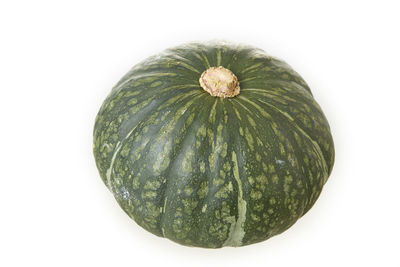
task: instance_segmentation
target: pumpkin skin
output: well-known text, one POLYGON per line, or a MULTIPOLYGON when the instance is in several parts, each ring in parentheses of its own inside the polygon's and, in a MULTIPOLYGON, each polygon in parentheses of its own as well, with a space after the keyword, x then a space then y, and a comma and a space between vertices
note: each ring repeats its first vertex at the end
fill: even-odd
POLYGON ((334 163, 334 146, 328 122, 304 80, 287 64, 254 47, 219 42, 185 44, 165 51, 136 65, 118 82, 104 102, 96 118, 94 130, 94 155, 101 178, 112 193, 123 210, 143 228, 154 234, 188 246, 215 248, 226 246, 243 246, 265 240, 288 229, 313 206, 330 174, 334 163), (232 71, 240 81, 240 94, 232 98, 214 97, 200 87, 199 78, 203 72, 213 66, 222 66, 232 71))

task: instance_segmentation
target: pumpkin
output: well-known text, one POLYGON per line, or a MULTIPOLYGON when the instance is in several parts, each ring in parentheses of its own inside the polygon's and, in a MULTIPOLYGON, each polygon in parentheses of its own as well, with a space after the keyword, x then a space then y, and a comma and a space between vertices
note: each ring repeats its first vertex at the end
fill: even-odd
POLYGON ((286 63, 268 55, 262 50, 249 46, 219 42, 183 44, 147 59, 133 67, 115 86, 104 102, 96 118, 94 130, 94 155, 100 176, 123 210, 139 225, 151 233, 184 245, 209 248, 217 248, 225 246, 242 246, 263 241, 288 229, 313 206, 330 174, 334 163, 334 146, 328 123, 305 81, 286 63))

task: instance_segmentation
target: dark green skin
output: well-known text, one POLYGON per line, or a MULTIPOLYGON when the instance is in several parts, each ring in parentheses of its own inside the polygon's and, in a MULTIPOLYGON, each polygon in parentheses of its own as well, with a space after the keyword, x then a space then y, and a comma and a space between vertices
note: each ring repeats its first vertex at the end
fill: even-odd
POLYGON ((125 212, 146 230, 184 245, 210 248, 247 245, 265 240, 286 230, 313 206, 330 174, 334 163, 334 146, 328 122, 304 80, 284 62, 267 55, 261 50, 252 47, 222 43, 193 43, 172 48, 137 65, 120 80, 104 102, 97 116, 94 131, 94 154, 101 177, 125 212), (233 98, 221 98, 212 96, 200 87, 199 79, 203 71, 213 66, 222 66, 232 71, 238 78, 241 90, 239 95, 233 98))

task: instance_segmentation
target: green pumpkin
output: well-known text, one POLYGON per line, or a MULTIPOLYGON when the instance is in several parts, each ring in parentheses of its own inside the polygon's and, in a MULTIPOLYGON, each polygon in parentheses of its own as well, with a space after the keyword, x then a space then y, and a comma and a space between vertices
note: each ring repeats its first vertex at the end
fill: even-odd
POLYGON ((211 248, 247 245, 265 240, 288 229, 313 206, 330 174, 334 163, 334 146, 328 122, 304 80, 287 64, 254 47, 216 42, 212 43, 193 43, 179 46, 152 57, 133 67, 117 84, 104 102, 97 116, 94 131, 94 155, 101 177, 124 211, 142 227, 152 233, 184 245, 211 248))

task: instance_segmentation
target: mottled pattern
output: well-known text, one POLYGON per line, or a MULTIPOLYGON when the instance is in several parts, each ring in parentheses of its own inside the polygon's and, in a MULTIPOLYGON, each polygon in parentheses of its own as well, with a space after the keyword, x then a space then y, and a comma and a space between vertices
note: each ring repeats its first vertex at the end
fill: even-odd
POLYGON ((311 208, 317 199, 332 169, 334 160, 334 147, 327 120, 303 79, 285 63, 267 55, 261 50, 251 47, 220 43, 190 44, 170 49, 137 65, 119 81, 103 104, 96 119, 94 134, 94 154, 101 177, 125 212, 146 230, 184 245, 215 248, 223 246, 242 246, 265 240, 286 230, 311 208), (202 72, 213 66, 222 66, 232 71, 239 79, 241 90, 238 96, 228 99, 212 97, 201 88, 198 81, 202 72))

